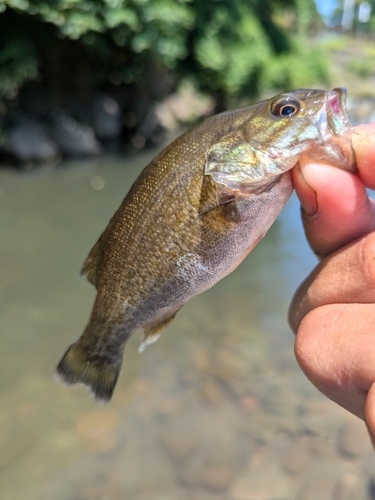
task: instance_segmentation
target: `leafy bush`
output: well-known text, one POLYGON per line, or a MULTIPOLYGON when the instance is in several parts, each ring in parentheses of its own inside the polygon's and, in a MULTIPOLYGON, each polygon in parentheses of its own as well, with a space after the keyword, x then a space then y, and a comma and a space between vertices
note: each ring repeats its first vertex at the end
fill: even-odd
POLYGON ((313 0, 33 0, 3 0, 0 11, 0 96, 13 95, 25 82, 37 78, 48 81, 54 71, 66 71, 60 78, 62 87, 66 79, 71 83, 76 71, 81 75, 85 72, 91 86, 133 84, 149 79, 148 86, 157 90, 159 83, 154 72, 149 73, 150 66, 162 72, 173 74, 176 83, 185 78, 193 79, 199 88, 214 93, 223 99, 254 96, 265 89, 307 86, 325 78, 326 72, 323 59, 307 40, 307 34, 310 28, 319 21, 313 0))
POLYGON ((19 37, 15 37, 9 40, 0 52, 0 95, 10 95, 22 85, 25 81, 36 78, 38 73, 38 60, 35 52, 33 46, 27 43, 26 39, 19 37))

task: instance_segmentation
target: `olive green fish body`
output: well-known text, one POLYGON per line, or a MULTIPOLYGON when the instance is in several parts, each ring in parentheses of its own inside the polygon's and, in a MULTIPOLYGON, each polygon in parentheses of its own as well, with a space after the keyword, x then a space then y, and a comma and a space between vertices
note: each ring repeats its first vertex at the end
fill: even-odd
POLYGON ((293 190, 290 171, 302 154, 351 167, 353 162, 347 136, 350 126, 344 111, 343 93, 306 90, 280 96, 256 105, 212 117, 184 134, 166 148, 144 169, 86 260, 82 271, 97 288, 97 295, 88 325, 79 340, 69 348, 58 367, 58 374, 68 383, 82 382, 91 387, 97 399, 110 400, 122 363, 123 349, 128 338, 139 328, 144 328, 144 340, 140 348, 155 340, 187 300, 211 287, 234 269, 265 234, 278 215, 293 190), (289 105, 287 117, 281 113, 289 105))

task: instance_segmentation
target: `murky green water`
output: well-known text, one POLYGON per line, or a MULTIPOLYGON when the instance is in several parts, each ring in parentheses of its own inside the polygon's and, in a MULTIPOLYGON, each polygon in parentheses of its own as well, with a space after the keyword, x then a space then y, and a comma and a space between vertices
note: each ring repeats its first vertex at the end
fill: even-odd
POLYGON ((85 388, 63 386, 54 381, 54 369, 65 349, 83 330, 89 315, 95 291, 86 280, 78 278, 81 264, 139 172, 154 154, 142 153, 135 157, 121 160, 110 158, 79 162, 66 162, 55 169, 21 174, 15 171, 1 171, 1 242, 0 457, 0 500, 89 500, 94 499, 169 500, 230 498, 246 500, 246 472, 253 460, 275 477, 275 466, 282 476, 285 493, 278 487, 280 498, 287 498, 292 479, 282 469, 282 452, 308 432, 301 430, 301 414, 308 414, 307 405, 321 398, 299 371, 293 356, 293 338, 286 321, 287 307, 294 289, 316 262, 303 239, 297 200, 293 197, 267 236, 237 270, 211 290, 189 302, 157 343, 140 355, 136 352, 142 335, 135 335, 127 346, 121 375, 113 400, 107 406, 97 405, 85 388))

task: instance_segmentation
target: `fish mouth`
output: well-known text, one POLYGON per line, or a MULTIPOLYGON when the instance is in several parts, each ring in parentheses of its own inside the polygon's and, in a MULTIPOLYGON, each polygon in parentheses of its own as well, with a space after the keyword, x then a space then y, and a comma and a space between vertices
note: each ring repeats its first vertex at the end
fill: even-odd
POLYGON ((338 114, 343 112, 344 110, 346 114, 346 107, 347 89, 344 87, 340 87, 332 90, 328 95, 328 101, 331 108, 333 112, 338 114))
POLYGON ((357 168, 351 140, 352 126, 347 111, 346 101, 347 97, 347 89, 344 87, 339 87, 327 92, 327 103, 328 111, 326 115, 326 123, 322 125, 321 129, 323 134, 328 133, 332 147, 332 160, 334 160, 338 167, 351 172, 356 172, 357 168))
POLYGON ((347 97, 347 89, 344 87, 339 87, 327 92, 327 98, 328 104, 331 114, 330 132, 338 135, 352 132, 352 125, 351 125, 347 111, 346 101, 347 97))

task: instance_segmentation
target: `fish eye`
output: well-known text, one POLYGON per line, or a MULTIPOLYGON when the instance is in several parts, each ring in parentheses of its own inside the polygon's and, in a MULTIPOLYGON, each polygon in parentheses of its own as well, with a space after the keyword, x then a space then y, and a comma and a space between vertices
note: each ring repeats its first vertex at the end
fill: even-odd
POLYGON ((271 112, 275 117, 280 118, 289 118, 293 116, 299 112, 300 108, 300 104, 298 100, 291 97, 286 97, 281 100, 277 100, 271 103, 271 107, 270 108, 271 112))

